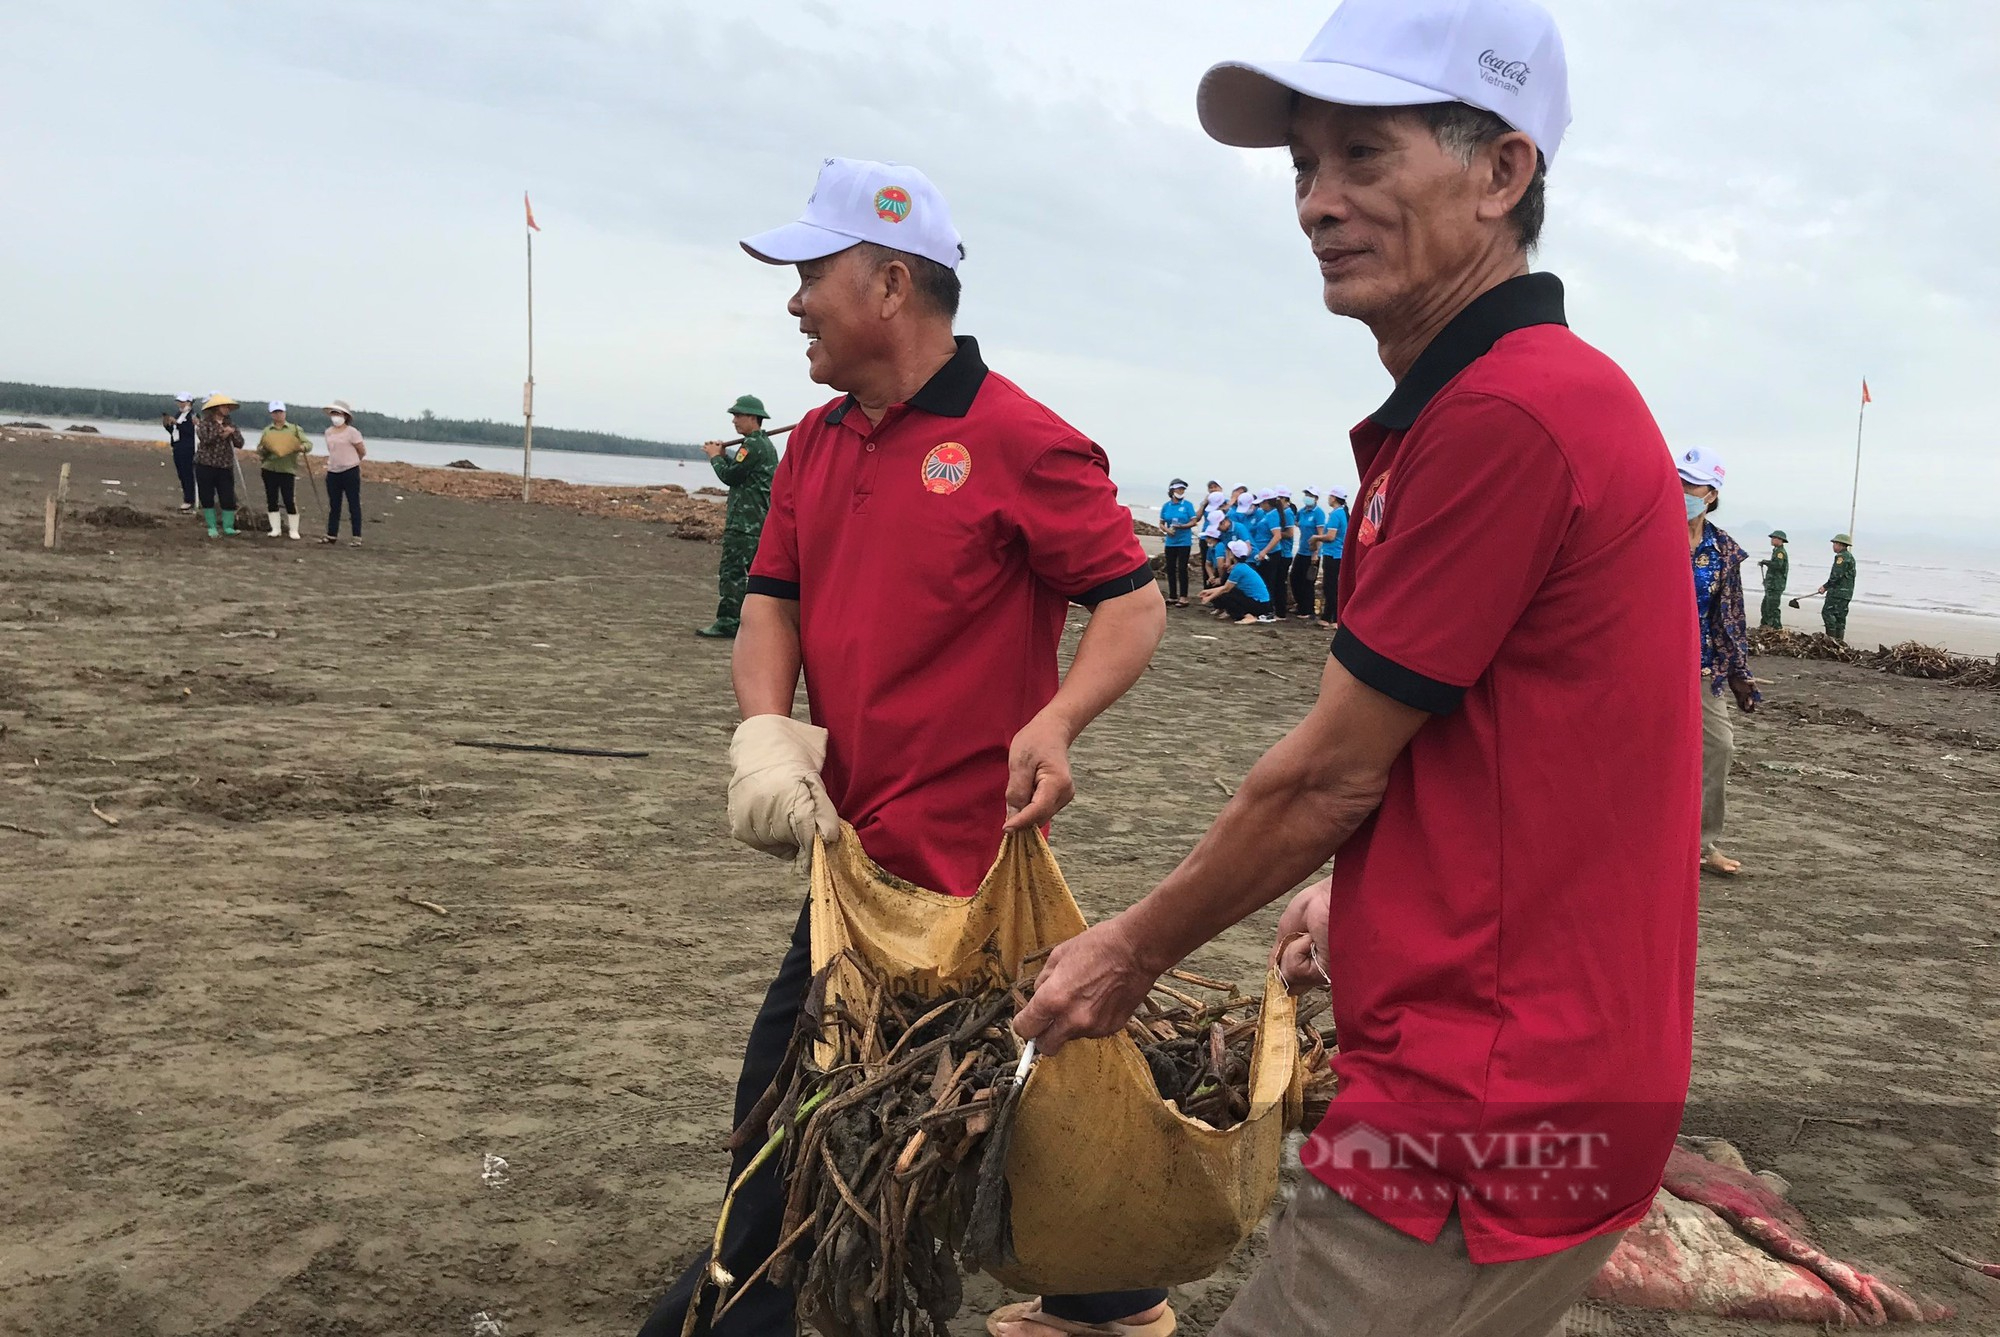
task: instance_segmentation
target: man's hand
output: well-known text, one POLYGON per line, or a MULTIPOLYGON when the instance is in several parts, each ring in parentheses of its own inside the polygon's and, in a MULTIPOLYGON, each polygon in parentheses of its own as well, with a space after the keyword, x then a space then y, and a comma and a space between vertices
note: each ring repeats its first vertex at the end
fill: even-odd
POLYGON ((1006 799, 1008 814, 1003 829, 1010 832, 1044 825, 1074 798, 1074 788, 1068 755, 1072 735, 1065 726, 1044 713, 1029 722, 1013 739, 1010 749, 1006 799))
POLYGON ((1295 995, 1316 987, 1326 987, 1328 983, 1313 955, 1313 946, 1327 942, 1331 877, 1306 887, 1294 896, 1281 917, 1271 962, 1279 971, 1288 991, 1295 995))
POLYGON ((724 448, 723 443, 716 441, 705 441, 702 445, 702 449, 706 457, 712 460, 721 454, 724 448))
POLYGON ((1023 1038, 1036 1040, 1042 1054, 1055 1053, 1070 1039, 1103 1037, 1119 1033, 1144 1000, 1160 974, 1144 963, 1135 943, 1128 939, 1119 915, 1054 948, 1039 974, 1029 1003, 1015 1016, 1014 1028, 1023 1038))
POLYGON ((827 748, 826 730, 776 714, 754 714, 737 727, 729 750, 733 772, 729 787, 728 808, 732 837, 757 850, 790 860, 811 847, 814 835, 831 842, 840 836, 840 820, 819 776, 827 748))
POLYGON ((1750 678, 1730 677, 1728 683, 1740 710, 1745 713, 1754 713, 1758 703, 1754 680, 1750 678))

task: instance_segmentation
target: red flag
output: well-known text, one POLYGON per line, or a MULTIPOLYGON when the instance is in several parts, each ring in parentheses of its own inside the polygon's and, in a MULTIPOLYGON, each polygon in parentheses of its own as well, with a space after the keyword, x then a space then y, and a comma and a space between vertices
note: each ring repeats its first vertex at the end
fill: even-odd
POLYGON ((1873 401, 1866 381, 1864 377, 1862 384, 1862 404, 1865 405, 1873 401))
POLYGON ((541 231, 534 217, 527 192, 524 191, 524 208, 526 212, 526 226, 535 231, 541 231))

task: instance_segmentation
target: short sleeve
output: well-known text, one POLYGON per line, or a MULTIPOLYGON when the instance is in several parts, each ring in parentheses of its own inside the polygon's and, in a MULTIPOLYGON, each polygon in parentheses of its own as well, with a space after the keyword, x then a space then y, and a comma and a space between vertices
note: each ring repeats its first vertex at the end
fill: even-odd
POLYGON ((1014 521, 1032 570, 1047 585, 1071 600, 1089 607, 1154 583, 1151 565, 1136 538, 1131 512, 1119 502, 1103 450, 1082 437, 1071 437, 1047 449, 1028 470, 1016 499, 1014 521))
POLYGON ((1332 655, 1361 681, 1406 705, 1440 714, 1452 711, 1489 665, 1551 570, 1579 506, 1567 462, 1546 429, 1516 404, 1483 395, 1455 395, 1425 414, 1378 483, 1383 509, 1372 540, 1365 525, 1349 537, 1356 578, 1344 600, 1332 655))
POLYGON ((800 575, 795 495, 796 466, 801 453, 799 440, 795 437, 793 448, 779 460, 772 480, 770 506, 762 526, 757 552, 753 560, 746 588, 748 593, 792 600, 800 599, 800 575))

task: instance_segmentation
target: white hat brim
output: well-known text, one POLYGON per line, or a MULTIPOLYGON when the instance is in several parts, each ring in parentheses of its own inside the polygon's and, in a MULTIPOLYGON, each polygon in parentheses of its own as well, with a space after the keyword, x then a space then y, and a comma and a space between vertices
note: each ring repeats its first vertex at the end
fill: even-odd
POLYGON ((1203 77, 1197 91, 1197 110, 1202 127, 1214 140, 1231 146, 1251 148, 1278 147, 1286 144, 1295 94, 1339 105, 1374 107, 1410 106, 1459 101, 1454 95, 1357 66, 1329 62, 1297 61, 1289 62, 1226 62, 1212 67, 1203 77))
POLYGON ((800 221, 792 223, 742 240, 739 245, 752 257, 767 264, 782 265, 802 263, 827 257, 860 244, 861 239, 800 221))

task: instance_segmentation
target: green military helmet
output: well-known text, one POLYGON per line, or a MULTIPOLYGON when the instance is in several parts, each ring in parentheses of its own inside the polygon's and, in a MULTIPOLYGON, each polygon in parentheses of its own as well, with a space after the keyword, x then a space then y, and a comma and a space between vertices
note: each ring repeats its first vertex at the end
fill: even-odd
POLYGON ((1784 530, 1774 530, 1767 536, 1771 539, 1777 540, 1781 542, 1788 542, 1788 537, 1784 530))
POLYGON ((1853 546, 1853 541, 1850 535, 1845 533, 1842 533, 1834 535, 1831 541, 1834 543, 1849 547, 1853 546))
POLYGON ((732 415, 742 415, 753 416, 761 420, 767 420, 770 416, 761 400, 755 396, 746 394, 739 397, 729 410, 732 415))

